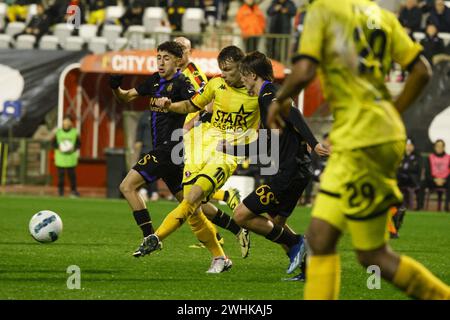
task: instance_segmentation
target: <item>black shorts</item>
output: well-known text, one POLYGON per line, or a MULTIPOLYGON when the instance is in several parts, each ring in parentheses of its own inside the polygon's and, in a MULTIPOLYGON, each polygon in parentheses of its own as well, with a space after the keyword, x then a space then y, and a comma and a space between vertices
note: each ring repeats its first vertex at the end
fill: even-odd
POLYGON ((171 150, 159 149, 155 149, 142 157, 135 165, 133 169, 137 171, 144 179, 149 184, 161 178, 166 184, 172 194, 174 195, 182 190, 183 166, 174 164, 171 159, 171 150))
POLYGON ((288 173, 284 172, 271 177, 266 184, 260 186, 243 200, 244 205, 255 214, 260 214, 267 213, 272 216, 279 215, 285 217, 289 217, 292 213, 297 204, 298 201, 306 187, 310 181, 312 177, 300 177, 294 173, 291 175, 288 173))

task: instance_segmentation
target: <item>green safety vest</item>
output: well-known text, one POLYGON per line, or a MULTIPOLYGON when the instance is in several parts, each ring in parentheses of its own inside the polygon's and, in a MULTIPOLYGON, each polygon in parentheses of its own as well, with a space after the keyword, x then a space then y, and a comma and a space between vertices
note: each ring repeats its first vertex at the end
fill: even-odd
POLYGON ((77 151, 75 148, 76 141, 78 136, 78 132, 74 127, 68 131, 64 131, 63 129, 58 129, 56 133, 56 138, 58 146, 66 140, 70 141, 74 147, 73 151, 69 153, 64 153, 59 150, 59 148, 55 149, 55 163, 56 167, 68 168, 77 166, 78 162, 78 158, 79 156, 77 151))

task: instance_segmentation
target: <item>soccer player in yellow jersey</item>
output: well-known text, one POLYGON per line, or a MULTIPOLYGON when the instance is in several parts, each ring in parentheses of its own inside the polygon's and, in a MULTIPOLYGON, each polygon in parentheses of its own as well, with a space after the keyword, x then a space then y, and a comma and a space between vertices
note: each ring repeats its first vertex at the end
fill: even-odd
POLYGON ((431 72, 428 64, 421 54, 422 48, 408 37, 394 14, 379 8, 376 3, 366 0, 315 0, 309 8, 298 52, 291 74, 277 94, 277 99, 271 106, 269 120, 275 128, 280 114, 288 111, 288 100, 308 85, 319 71, 334 118, 331 134, 332 153, 322 177, 320 189, 312 214, 313 218, 306 235, 311 251, 308 260, 304 299, 338 299, 340 284, 340 260, 335 247, 343 231, 348 229, 359 261, 365 267, 372 265, 379 266, 383 278, 392 283, 411 297, 422 299, 450 299, 450 289, 422 265, 409 257, 395 253, 388 245, 387 225, 390 207, 401 202, 401 194, 396 183, 396 169, 401 159, 406 139, 405 130, 399 113, 407 109, 420 94, 430 78, 431 72), (394 103, 384 83, 385 75, 393 60, 411 72, 400 95, 394 103))
MULTIPOLYGON (((230 231, 236 236, 241 248, 241 254, 243 258, 247 257, 249 253, 250 242, 249 233, 246 229, 243 229, 226 213, 209 203, 202 206, 203 212, 214 224, 230 231)), ((180 62, 180 68, 182 72, 189 80, 197 92, 201 90, 206 84, 208 80, 204 73, 191 59, 192 48, 190 40, 184 37, 178 37, 173 40, 183 47, 183 56, 180 62)), ((189 150, 195 148, 194 137, 198 134, 205 136, 209 126, 209 121, 201 121, 195 125, 193 124, 200 119, 200 111, 187 114, 184 127, 188 132, 184 137, 184 142, 185 150, 189 150)), ((232 188, 228 190, 218 190, 212 197, 213 199, 226 202, 230 209, 234 210, 240 202, 239 190, 232 188)), ((223 244, 224 240, 214 227, 219 242, 223 244)), ((206 110, 207 114, 212 110, 206 110)), ((200 247, 205 247, 201 243, 200 247)), ((198 244, 193 247, 199 247, 198 244)))
MULTIPOLYGON (((172 103, 169 99, 161 98, 158 104, 173 112, 185 114, 204 109, 209 103, 213 102, 213 112, 210 127, 201 144, 196 141, 197 147, 192 153, 186 151, 186 157, 183 181, 183 188, 184 199, 180 205, 169 214, 154 234, 147 237, 145 241, 149 252, 159 247, 159 242, 164 239, 181 226, 188 217, 195 213, 201 204, 209 199, 216 190, 220 189, 236 168, 241 158, 232 153, 225 153, 222 146, 229 145, 235 146, 251 143, 257 139, 257 129, 259 125, 260 117, 258 101, 257 97, 250 97, 242 83, 238 66, 245 54, 235 46, 230 46, 221 50, 218 57, 219 66, 222 72, 222 76, 211 79, 202 90, 189 100, 172 103)), ((227 266, 226 258, 221 264, 227 266)))

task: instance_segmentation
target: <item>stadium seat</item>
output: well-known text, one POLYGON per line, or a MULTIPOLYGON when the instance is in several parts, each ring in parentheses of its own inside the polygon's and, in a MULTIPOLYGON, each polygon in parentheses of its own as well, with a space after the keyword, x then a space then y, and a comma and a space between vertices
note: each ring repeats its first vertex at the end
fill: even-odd
POLYGON ((171 29, 169 26, 158 26, 152 31, 156 33, 154 36, 155 39, 157 43, 160 43, 171 40, 170 39, 170 34, 172 30, 171 29))
POLYGON ((440 36, 443 40, 445 45, 448 46, 446 45, 450 44, 450 33, 439 33, 439 38, 440 36))
POLYGON ((109 6, 107 7, 106 8, 106 16, 105 21, 115 23, 116 21, 116 19, 118 19, 123 16, 123 15, 125 12, 125 8, 122 6, 109 6))
POLYGON ((198 8, 188 8, 183 16, 182 21, 182 31, 186 33, 199 33, 202 31, 201 28, 201 24, 203 23, 204 19, 204 12, 202 9, 198 8))
POLYGON ((89 40, 88 49, 95 54, 101 54, 107 51, 107 47, 108 43, 106 38, 102 37, 95 37, 89 40))
POLYGON ((414 32, 413 35, 414 39, 418 42, 419 42, 426 37, 425 33, 421 32, 414 32))
POLYGON ((147 33, 149 33, 153 32, 155 28, 161 25, 161 21, 166 19, 166 13, 163 8, 157 7, 149 7, 145 9, 143 17, 143 24, 147 33))
POLYGON ((115 40, 119 37, 120 37, 121 32, 123 31, 123 27, 120 25, 104 25, 102 32, 102 36, 107 39, 108 45, 111 48, 113 48, 115 40))
POLYGON ((60 44, 60 45, 64 47, 67 39, 70 36, 74 29, 74 27, 72 24, 60 23, 55 25, 54 34, 57 37, 60 44))
POLYGON ((98 28, 97 25, 87 24, 82 24, 79 29, 79 36, 86 42, 90 42, 88 41, 96 36, 98 28))
POLYGON ((65 50, 72 51, 78 51, 83 49, 84 39, 78 36, 69 36, 66 41, 64 47, 65 50))
POLYGON ((33 35, 29 35, 23 34, 25 35, 21 35, 17 38, 16 45, 16 49, 23 49, 27 50, 34 49, 34 46, 36 42, 36 37, 33 35))
POLYGON ((429 204, 430 200, 431 194, 436 193, 437 195, 437 211, 441 211, 442 207, 442 202, 447 200, 445 198, 446 193, 446 189, 444 188, 439 188, 431 189, 427 188, 425 197, 426 199, 426 203, 425 208, 427 211, 430 210, 429 204))
POLYGON ((128 39, 123 37, 115 39, 113 45, 111 49, 114 51, 118 51, 126 49, 128 43, 128 39))
POLYGON ((126 36, 129 40, 129 47, 135 49, 139 48, 140 44, 144 39, 145 32, 145 28, 142 26, 136 25, 133 25, 129 26, 126 32, 126 36))
POLYGON ((4 34, 0 34, 0 49, 9 49, 12 41, 12 37, 10 35, 4 34))
POLYGON ((44 50, 57 50, 58 48, 58 39, 56 36, 50 35, 44 35, 41 39, 39 43, 39 49, 44 50))
POLYGON ((5 26, 5 19, 7 12, 7 6, 4 2, 0 3, 0 30, 3 30, 5 26))
POLYGON ((21 22, 12 22, 8 24, 6 28, 6 34, 13 36, 19 33, 23 32, 26 26, 25 23, 21 22))
POLYGON ((155 49, 156 47, 156 42, 154 38, 145 38, 140 44, 139 49, 144 50, 148 50, 155 49))

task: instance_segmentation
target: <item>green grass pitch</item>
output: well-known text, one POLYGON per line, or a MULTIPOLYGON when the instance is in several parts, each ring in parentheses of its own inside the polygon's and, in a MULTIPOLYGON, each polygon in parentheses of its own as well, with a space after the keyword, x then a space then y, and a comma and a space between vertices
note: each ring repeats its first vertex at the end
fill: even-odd
MULTIPOLYGON (((189 245, 196 243, 195 237, 186 225, 164 241, 164 250, 140 259, 133 258, 131 254, 141 240, 141 236, 126 202, 122 200, 69 199, 13 196, 0 196, 0 299, 218 299, 222 300, 233 299, 300 299, 303 294, 304 283, 283 281, 288 261, 281 248, 252 233, 252 246, 249 258, 241 259, 238 245, 233 235, 222 229, 221 233, 225 239, 225 250, 234 262, 233 268, 228 272, 217 275, 204 274, 210 263, 210 257, 206 249, 190 249, 189 245), (41 244, 34 241, 28 233, 28 222, 33 214, 45 209, 57 212, 63 220, 64 229, 60 239, 51 244, 41 244), (68 275, 66 271, 69 265, 78 265, 81 270, 81 290, 69 290, 66 285, 68 275)), ((408 212, 399 239, 390 242, 394 248, 419 260, 446 283, 450 283, 450 213, 408 212)), ((407 299, 404 295, 386 282, 381 282, 381 289, 369 290, 367 286, 368 272, 358 265, 347 235, 340 242, 340 251, 342 258, 342 276, 341 299, 407 299)), ((158 226, 165 215, 176 205, 172 202, 159 201, 148 205, 154 224, 158 226)), ((310 218, 310 209, 297 208, 289 223, 299 232, 304 231, 310 218)))

